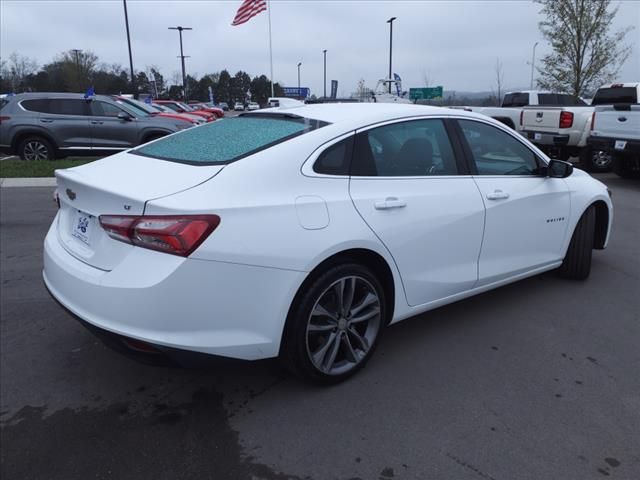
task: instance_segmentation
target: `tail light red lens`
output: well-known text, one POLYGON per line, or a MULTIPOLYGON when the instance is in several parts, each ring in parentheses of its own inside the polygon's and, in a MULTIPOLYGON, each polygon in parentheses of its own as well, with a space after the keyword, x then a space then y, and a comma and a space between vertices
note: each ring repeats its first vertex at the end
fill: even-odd
POLYGON ((562 128, 569 128, 572 126, 573 122, 573 112, 563 111, 560 114, 559 127, 562 128))
POLYGON ((220 222, 220 217, 216 215, 147 216, 107 215, 101 215, 99 219, 102 227, 109 236, 113 239, 141 247, 185 257, 189 255, 216 229, 220 222))

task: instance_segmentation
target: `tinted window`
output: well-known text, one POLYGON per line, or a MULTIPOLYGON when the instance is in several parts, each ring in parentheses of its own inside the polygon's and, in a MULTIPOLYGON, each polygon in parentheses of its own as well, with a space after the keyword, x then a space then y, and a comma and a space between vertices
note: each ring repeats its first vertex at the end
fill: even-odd
POLYGON ((133 153, 156 158, 190 164, 222 164, 231 162, 278 144, 294 137, 324 126, 325 122, 289 115, 271 115, 257 114, 223 119, 161 139, 137 149, 133 153))
POLYGON ((349 171, 353 142, 353 137, 350 137, 335 144, 326 149, 316 160, 313 167, 314 172, 323 174, 334 175, 348 175, 349 171))
POLYGON ((459 124, 469 147, 479 175, 537 175, 539 170, 537 161, 534 153, 522 143, 510 135, 490 125, 484 123, 466 120, 459 120, 459 124))
POLYGON ((417 176, 454 175, 458 174, 455 158, 450 141, 442 120, 434 119, 401 122, 372 129, 357 135, 351 174, 355 176, 417 176))
POLYGON ((26 110, 34 112, 46 113, 50 113, 49 106, 49 99, 33 99, 29 100, 24 100, 19 104, 26 110))
POLYGON ((610 88, 602 88, 597 91, 592 101, 591 105, 602 105, 623 103, 638 104, 637 93, 637 89, 634 87, 612 87, 610 88))
POLYGON ((587 104, 580 99, 567 94, 562 94, 542 93, 538 95, 539 103, 541 105, 549 105, 572 106, 583 106, 587 104))
POLYGON ((504 107, 517 107, 528 106, 530 101, 529 100, 529 93, 516 92, 514 93, 510 93, 505 95, 502 105, 504 107))
POLYGON ((51 99, 49 107, 51 114, 68 115, 77 115, 82 116, 88 114, 86 107, 86 101, 78 99, 51 99))
POLYGON ((93 116, 98 116, 117 117, 119 113, 124 112, 120 108, 115 105, 101 101, 95 100, 91 102, 91 112, 93 116))

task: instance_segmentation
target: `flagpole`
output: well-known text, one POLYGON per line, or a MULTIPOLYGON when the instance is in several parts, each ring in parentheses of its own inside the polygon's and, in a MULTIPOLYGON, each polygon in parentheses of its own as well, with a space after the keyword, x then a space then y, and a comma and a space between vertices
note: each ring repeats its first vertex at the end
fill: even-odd
POLYGON ((271 16, 270 14, 271 10, 270 6, 270 2, 271 1, 267 0, 268 20, 269 42, 270 71, 271 96, 275 98, 274 89, 273 64, 272 47, 272 39, 271 20, 271 16))

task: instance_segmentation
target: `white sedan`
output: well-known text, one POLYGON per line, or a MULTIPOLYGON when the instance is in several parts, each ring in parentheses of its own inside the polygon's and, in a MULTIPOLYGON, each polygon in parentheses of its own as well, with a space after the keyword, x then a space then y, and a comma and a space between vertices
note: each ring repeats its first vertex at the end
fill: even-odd
POLYGON ((45 240, 43 280, 55 299, 93 330, 131 351, 184 358, 186 353, 217 355, 242 359, 282 358, 291 369, 307 379, 327 383, 343 380, 361 368, 372 354, 386 326, 437 307, 552 269, 569 278, 585 279, 590 271, 592 250, 607 246, 613 214, 609 192, 603 184, 567 163, 550 159, 525 139, 495 120, 469 112, 414 105, 374 104, 327 104, 263 110, 193 128, 83 166, 56 171, 59 210, 45 240))

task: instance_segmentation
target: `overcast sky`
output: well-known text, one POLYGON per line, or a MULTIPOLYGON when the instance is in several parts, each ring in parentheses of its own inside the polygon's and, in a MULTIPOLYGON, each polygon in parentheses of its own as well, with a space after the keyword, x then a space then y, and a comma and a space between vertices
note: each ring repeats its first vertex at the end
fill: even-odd
MULTIPOLYGON (((339 94, 346 95, 355 90, 358 80, 364 78, 367 86, 372 87, 388 72, 389 29, 386 20, 395 15, 393 42, 393 70, 403 78, 404 88, 424 86, 424 75, 429 75, 431 85, 443 85, 446 90, 489 91, 495 83, 495 60, 501 58, 506 88, 529 87, 532 46, 538 40, 537 59, 550 50, 538 31, 540 6, 526 0, 482 1, 353 1, 271 0, 274 78, 286 86, 297 86, 297 63, 302 61, 301 84, 322 95, 323 49, 327 49, 327 80, 336 79, 340 81, 339 94)), ((183 33, 187 72, 197 76, 227 68, 232 75, 240 69, 252 74, 269 73, 268 12, 261 13, 245 24, 234 27, 230 25, 241 0, 210 1, 127 0, 135 70, 156 64, 167 79, 180 70, 178 32, 166 29, 174 25, 191 26, 193 31, 183 33)), ((0 55, 4 60, 14 51, 33 58, 41 65, 50 61, 60 52, 74 48, 93 51, 104 63, 121 63, 128 70, 128 57, 122 0, 74 0, 68 1, 0 0, 0 55)), ((634 53, 621 70, 619 81, 640 81, 640 0, 621 1, 614 29, 636 24, 636 29, 627 35, 627 42, 633 45, 634 53)))

